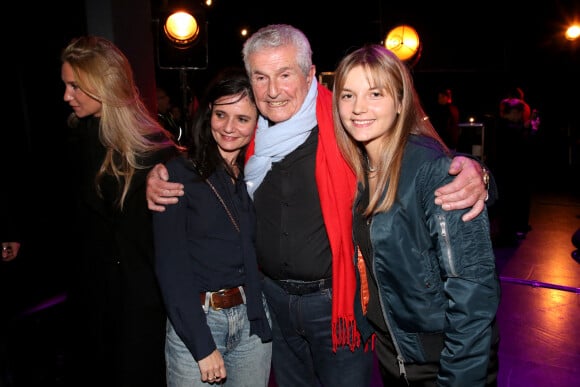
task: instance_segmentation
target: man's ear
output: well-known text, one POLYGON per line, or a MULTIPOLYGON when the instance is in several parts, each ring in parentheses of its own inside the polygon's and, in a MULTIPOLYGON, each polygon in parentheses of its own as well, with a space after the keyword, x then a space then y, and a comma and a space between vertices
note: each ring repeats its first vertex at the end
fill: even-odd
POLYGON ((309 81, 307 82, 310 82, 313 76, 314 77, 316 74, 316 67, 313 63, 313 65, 311 65, 309 72, 309 81))

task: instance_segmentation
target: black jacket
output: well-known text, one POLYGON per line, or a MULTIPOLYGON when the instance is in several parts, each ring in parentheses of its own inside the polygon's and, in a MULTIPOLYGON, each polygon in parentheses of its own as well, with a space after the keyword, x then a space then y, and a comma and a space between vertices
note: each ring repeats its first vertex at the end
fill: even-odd
MULTIPOLYGON (((77 375, 85 387, 90 380, 96 386, 143 386, 160 387, 165 385, 164 341, 166 316, 160 292, 154 271, 154 256, 151 214, 147 207, 145 195, 147 169, 136 171, 122 211, 114 203, 119 196, 119 183, 110 175, 101 182, 102 197, 98 196, 94 179, 106 152, 98 137, 99 119, 89 118, 81 121, 76 133, 78 137, 74 147, 77 152, 78 182, 78 191, 73 194, 77 201, 74 242, 78 243, 77 253, 73 255, 69 266, 70 274, 69 302, 72 327, 71 331, 73 384, 77 375)), ((176 153, 171 147, 166 153, 153 155, 148 164, 152 166, 176 153)))

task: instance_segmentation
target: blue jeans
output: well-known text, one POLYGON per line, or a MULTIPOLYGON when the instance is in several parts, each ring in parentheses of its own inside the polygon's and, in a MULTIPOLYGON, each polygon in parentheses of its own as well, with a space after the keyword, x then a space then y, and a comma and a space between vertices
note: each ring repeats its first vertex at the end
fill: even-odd
MULTIPOLYGON (((250 326, 246 311, 246 305, 242 304, 234 307, 217 311, 210 307, 206 315, 208 324, 217 347, 223 357, 228 378, 219 386, 246 387, 253 387, 268 386, 271 366, 272 342, 263 343, 257 335, 249 336, 250 326)), ((167 382, 169 387, 206 387, 210 385, 201 381, 201 376, 198 364, 188 349, 176 333, 169 320, 167 324, 165 356, 167 363, 167 382)))
POLYGON ((288 294, 273 281, 265 277, 263 290, 267 300, 272 321, 273 345, 272 364, 277 387, 312 387, 316 386, 339 387, 366 387, 370 385, 373 363, 372 351, 365 352, 362 346, 353 351, 346 347, 338 348, 336 354, 332 349, 331 325, 332 305, 332 289, 327 289, 300 296, 288 294))

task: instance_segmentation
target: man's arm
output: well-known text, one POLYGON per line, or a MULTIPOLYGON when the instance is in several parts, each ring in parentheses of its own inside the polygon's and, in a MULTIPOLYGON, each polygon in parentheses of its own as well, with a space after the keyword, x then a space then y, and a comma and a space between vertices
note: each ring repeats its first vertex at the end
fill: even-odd
MULTIPOLYGON (((437 189, 435 193, 435 203, 442 206, 444 210, 462 209, 472 207, 462 218, 465 222, 474 218, 483 210, 488 193, 486 185, 483 180, 484 173, 481 164, 476 160, 463 156, 457 156, 453 160, 449 170, 450 174, 457 175, 453 182, 437 189)), ((168 181, 169 177, 167 170, 163 164, 158 164, 148 173, 147 180, 146 197, 149 210, 163 212, 166 205, 177 203, 179 197, 184 195, 182 183, 173 183, 168 181)))
POLYGON ((165 206, 169 204, 173 204, 177 203, 179 197, 184 195, 184 189, 183 184, 170 182, 168 181, 169 177, 166 167, 162 164, 156 164, 147 175, 146 199, 147 199, 148 208, 153 211, 161 212, 165 211, 165 206))
POLYGON ((463 221, 468 221, 473 219, 483 211, 488 195, 487 185, 484 181, 484 172, 482 166, 477 160, 463 156, 456 156, 451 163, 449 171, 450 175, 458 175, 451 183, 439 188, 435 192, 435 203, 442 206, 443 210, 450 210, 463 209, 471 207, 469 211, 462 216, 463 221))

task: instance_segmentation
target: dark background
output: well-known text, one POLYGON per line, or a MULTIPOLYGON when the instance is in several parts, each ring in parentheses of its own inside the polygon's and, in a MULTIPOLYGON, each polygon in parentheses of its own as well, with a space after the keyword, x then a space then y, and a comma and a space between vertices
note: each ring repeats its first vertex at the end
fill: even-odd
MULTIPOLYGON (((218 1, 207 12, 209 32, 209 71, 190 71, 189 78, 192 86, 200 90, 212 70, 228 64, 241 64, 241 49, 243 41, 238 32, 243 26, 253 31, 261 26, 272 23, 290 23, 302 29, 310 39, 318 72, 332 71, 345 53, 365 43, 381 43, 389 29, 404 22, 416 28, 423 42, 421 56, 413 69, 417 87, 426 106, 435 101, 437 88, 444 86, 451 88, 464 120, 471 116, 481 117, 486 113, 494 114, 505 90, 515 85, 519 86, 525 91, 528 102, 539 110, 547 121, 546 126, 566 127, 573 121, 577 125, 577 119, 568 114, 580 105, 580 99, 575 92, 580 84, 580 44, 566 41, 563 35, 566 24, 575 19, 580 21, 580 3, 576 1, 543 1, 532 6, 527 0, 490 0, 483 2, 451 1, 443 2, 410 0, 399 2, 372 0, 356 0, 345 6, 333 1, 296 0, 286 3, 260 0, 248 1, 218 1)), ((165 71, 158 72, 170 78, 178 85, 178 75, 165 71)), ((160 2, 154 0, 152 8, 154 12, 160 2)))
MULTIPOLYGON (((579 126, 576 110, 580 103, 577 91, 580 84, 580 42, 568 42, 562 37, 566 24, 574 20, 580 21, 580 2, 571 0, 542 1, 535 4, 521 0, 491 0, 478 2, 456 1, 407 1, 356 0, 345 6, 330 0, 295 0, 285 3, 261 0, 214 0, 213 8, 207 9, 209 60, 207 70, 187 71, 188 82, 194 93, 200 94, 208 79, 215 70, 226 65, 241 64, 241 49, 243 41, 238 32, 244 26, 251 31, 270 23, 290 23, 302 29, 310 39, 318 72, 332 71, 342 56, 354 48, 369 42, 380 43, 391 28, 404 22, 416 28, 422 40, 422 54, 413 70, 417 87, 426 107, 435 101, 437 87, 448 87, 452 89, 463 120, 471 116, 481 119, 485 114, 495 114, 498 104, 506 89, 515 85, 522 87, 530 104, 539 110, 546 130, 560 131, 579 126)), ((87 25, 86 3, 108 4, 108 0, 63 0, 56 2, 40 2, 32 6, 24 3, 8 5, 6 23, 17 15, 25 15, 24 21, 13 31, 6 30, 4 57, 10 80, 20 80, 20 86, 24 88, 27 115, 59 125, 69 110, 61 100, 63 88, 60 81, 60 65, 58 58, 60 51, 72 37, 89 32, 87 25)), ((153 21, 167 0, 130 0, 110 1, 116 4, 129 3, 131 8, 124 12, 129 14, 141 4, 151 10, 151 20, 133 19, 129 16, 115 32, 117 37, 130 32, 140 24, 148 23, 154 35, 153 21)), ((158 82, 168 85, 175 97, 180 98, 178 71, 156 69, 158 82)), ((156 65, 136 58, 131 58, 134 68, 156 65)), ((36 133, 39 126, 34 119, 29 130, 36 133)), ((199 5, 202 1, 190 1, 185 3, 199 5)), ((130 43, 121 48, 130 50, 130 43)))
MULTIPOLYGON (((580 21, 580 1, 541 1, 534 5, 522 0, 490 0, 483 2, 450 1, 444 2, 407 0, 402 2, 374 0, 356 0, 345 6, 329 0, 295 0, 285 3, 261 0, 214 0, 213 7, 205 11, 208 22, 208 69, 187 72, 188 82, 194 93, 199 94, 214 71, 223 66, 240 63, 243 40, 238 33, 242 26, 252 31, 268 23, 290 23, 302 29, 310 39, 318 72, 332 71, 342 56, 354 48, 368 42, 381 43, 390 28, 405 22, 416 28, 422 40, 422 54, 413 70, 417 88, 426 107, 435 101, 437 88, 451 87, 463 121, 473 115, 479 120, 487 114, 495 114, 498 104, 506 89, 516 85, 524 89, 529 104, 540 110, 546 131, 577 130, 580 101, 577 90, 580 85, 580 42, 567 42, 562 35, 566 24, 574 20, 580 21)), ((9 85, 18 106, 23 104, 30 142, 53 131, 39 129, 47 124, 59 126, 69 110, 62 100, 63 87, 60 78, 59 52, 72 37, 88 32, 85 4, 96 1, 63 0, 58 2, 41 2, 33 6, 25 4, 9 5, 17 10, 6 15, 24 14, 26 19, 16 30, 5 35, 5 66, 8 70, 9 85)), ((151 9, 151 20, 130 20, 115 31, 117 37, 136 28, 137 24, 150 23, 154 35, 153 21, 166 0, 137 1, 117 0, 112 3, 140 4, 151 9)), ((181 97, 178 71, 156 69, 157 81, 170 87, 174 97, 181 97)), ((135 68, 155 65, 136 58, 130 58, 135 68)), ((130 50, 126 42, 122 49, 130 50)), ((197 0, 185 3, 200 4, 197 0)))

